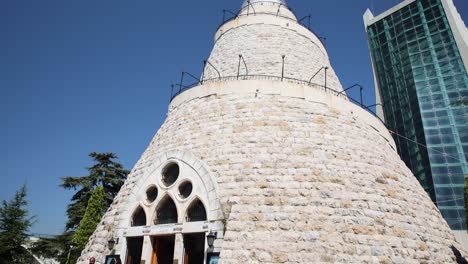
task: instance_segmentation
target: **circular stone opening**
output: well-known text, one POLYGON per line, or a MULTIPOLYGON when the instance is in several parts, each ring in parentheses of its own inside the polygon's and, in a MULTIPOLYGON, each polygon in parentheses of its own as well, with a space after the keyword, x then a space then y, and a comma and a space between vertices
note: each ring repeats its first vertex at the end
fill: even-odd
POLYGON ((163 182, 165 186, 171 186, 177 179, 179 175, 179 168, 178 164, 173 162, 166 165, 162 171, 162 182, 163 182))
POLYGON ((151 203, 155 201, 158 195, 158 190, 156 186, 152 186, 148 188, 146 192, 146 196, 147 200, 151 203))
POLYGON ((184 199, 188 198, 192 192, 193 188, 192 183, 188 181, 186 181, 181 184, 180 183, 179 190, 180 196, 184 199))

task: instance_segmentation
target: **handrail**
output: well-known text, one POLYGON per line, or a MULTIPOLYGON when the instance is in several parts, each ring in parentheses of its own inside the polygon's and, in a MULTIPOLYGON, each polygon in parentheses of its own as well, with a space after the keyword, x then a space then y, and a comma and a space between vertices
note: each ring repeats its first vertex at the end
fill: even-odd
POLYGON ((371 107, 378 106, 379 105, 383 107, 384 105, 380 103, 375 103, 377 104, 373 104, 366 107, 371 107))
MULTIPOLYGON (((228 76, 224 76, 220 78, 219 77, 207 79, 203 81, 204 84, 214 82, 221 81, 238 80, 236 79, 243 80, 268 79, 281 81, 282 77, 284 82, 285 81, 293 82, 310 86, 319 87, 323 88, 325 91, 325 86, 317 83, 309 83, 308 81, 289 77, 283 76, 266 75, 254 74, 255 75, 250 75, 228 76)), ((201 84, 201 82, 196 82, 189 85, 184 85, 182 92, 183 92, 201 84)), ((327 86, 327 91, 334 94, 338 96, 342 96, 346 97, 346 94, 341 94, 337 91, 328 87, 327 86)), ((172 99, 180 93, 178 92, 174 94, 172 96, 172 99)))
POLYGON ((248 70, 247 65, 242 55, 240 53, 239 56, 239 61, 238 65, 237 78, 240 76, 240 66, 241 60, 243 61, 246 72, 247 77, 248 75, 248 70))
POLYGON ((188 72, 183 72, 186 74, 198 81, 200 82, 200 79, 196 77, 188 72))
POLYGON ((226 21, 226 17, 225 19, 226 15, 226 11, 227 12, 231 14, 235 16, 232 18, 237 18, 238 14, 236 14, 233 12, 227 9, 223 9, 223 25, 226 21))
POLYGON ((283 5, 281 2, 278 8, 276 16, 278 16, 281 8, 282 5, 283 7, 283 5))
MULTIPOLYGON (((385 125, 384 121, 378 117, 376 113, 369 108, 375 105, 365 106, 360 102, 349 96, 341 91, 338 91, 320 84, 310 82, 305 80, 297 79, 289 77, 285 77, 269 75, 248 75, 244 76, 225 76, 221 78, 211 78, 203 81, 205 83, 234 80, 251 80, 271 80, 284 81, 296 83, 306 85, 317 88, 322 88, 325 92, 333 94, 339 97, 345 97, 351 102, 355 104, 370 113, 377 118, 385 125)), ((171 95, 171 101, 177 96, 186 91, 192 88, 202 84, 201 82, 198 82, 185 86, 184 85, 182 90, 171 95)))
MULTIPOLYGON (((326 66, 321 67, 311 78, 310 77, 309 83, 311 83, 312 79, 315 78, 316 74, 317 76, 319 72, 323 69, 325 69, 325 71, 329 68, 326 66)), ((326 73, 325 76, 326 78, 326 73)))
MULTIPOLYGON (((263 1, 255 1, 255 3, 251 3, 250 0, 248 1, 250 4, 251 5, 256 4, 267 3, 271 3, 278 4, 277 2, 265 0, 263 1)), ((290 11, 293 12, 293 10, 287 5, 285 5, 281 3, 278 3, 283 6, 290 11)), ((246 8, 248 8, 248 5, 247 5, 243 7, 242 6, 239 12, 241 12, 246 8)))
MULTIPOLYGON (((254 14, 255 16, 256 14, 256 13, 255 9, 250 1, 251 0, 247 0, 247 3, 248 7, 251 6, 253 10, 254 14)), ((249 12, 250 8, 248 8, 247 11, 247 15, 249 15, 249 12)))
POLYGON ((206 64, 210 65, 217 73, 220 80, 221 79, 221 75, 218 69, 214 66, 207 60, 204 61, 206 67, 206 64))
POLYGON ((281 77, 281 81, 283 81, 284 77, 284 73, 285 59, 285 55, 282 55, 282 70, 281 77))
POLYGON ((311 30, 310 28, 311 26, 310 27, 311 23, 311 16, 310 14, 306 16, 299 20, 298 19, 298 23, 302 25, 301 21, 302 22, 305 18, 308 18, 308 29, 311 30))
MULTIPOLYGON (((303 27, 310 31, 316 37, 320 40, 321 40, 322 44, 325 45, 323 41, 324 37, 319 36, 311 27, 310 25, 310 21, 309 20, 309 25, 308 27, 299 22, 297 19, 293 19, 293 18, 277 14, 270 12, 256 12, 255 15, 269 15, 279 17, 286 19, 303 27)), ((217 31, 224 25, 231 21, 241 17, 248 16, 247 14, 242 14, 239 12, 238 14, 226 20, 224 15, 223 18, 223 22, 217 27, 216 31, 217 31)), ((227 10, 226 9, 227 12, 232 13, 231 11, 227 10)), ((308 16, 304 17, 307 18, 307 17, 308 16)))
POLYGON ((345 89, 338 94, 341 94, 355 87, 359 87, 360 89, 360 103, 362 107, 363 105, 363 94, 362 96, 363 87, 359 84, 355 84, 345 89))

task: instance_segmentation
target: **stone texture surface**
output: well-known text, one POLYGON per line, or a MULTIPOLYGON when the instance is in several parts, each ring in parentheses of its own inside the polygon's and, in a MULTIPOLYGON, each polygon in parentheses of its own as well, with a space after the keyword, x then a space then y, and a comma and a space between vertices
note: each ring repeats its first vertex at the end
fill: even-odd
POLYGON ((188 151, 206 164, 217 181, 221 204, 228 218, 221 254, 221 263, 303 263, 326 262, 378 263, 454 263, 454 258, 449 246, 457 244, 449 228, 416 179, 381 134, 351 112, 343 112, 331 105, 309 102, 303 99, 284 96, 245 94, 229 94, 222 96, 197 97, 170 109, 166 120, 134 169, 83 254, 83 259, 93 255, 102 261, 109 230, 125 208, 121 208, 140 177, 161 153, 174 150, 188 151))
MULTIPOLYGON (((397 155, 387 131, 372 126, 369 122, 378 123, 370 114, 355 110, 346 99, 340 99, 318 88, 306 91, 294 83, 273 81, 253 84, 248 81, 238 81, 239 88, 222 81, 196 87, 178 96, 170 106, 167 118, 134 168, 83 252, 78 263, 86 263, 90 256, 95 256, 100 264, 109 252, 106 246, 108 238, 116 237, 124 241, 123 232, 128 226, 128 201, 137 195, 142 180, 168 152, 191 153, 191 157, 203 163, 215 188, 225 219, 224 242, 217 244, 221 249, 221 263, 455 263, 455 258, 449 246, 454 245, 461 250, 448 226, 415 178, 397 155), (284 93, 265 93, 269 85, 283 88, 284 93), (219 91, 228 86, 231 92, 207 93, 207 89, 219 91)), ((223 76, 237 75, 238 54, 244 55, 250 74, 281 75, 281 55, 285 55, 285 75, 306 81, 323 66, 330 65, 327 54, 311 33, 304 34, 300 26, 289 24, 293 20, 267 15, 263 16, 247 16, 229 22, 218 37, 210 59, 223 76)), ((342 86, 330 66, 328 74, 329 87, 339 90, 342 86)), ((218 75, 209 66, 205 70, 205 78, 214 78, 218 75)), ((125 256, 126 249, 119 243, 114 252, 125 256)), ((322 71, 314 80, 324 80, 322 71)))
MULTIPOLYGON (((239 55, 243 56, 247 68, 242 61, 239 69, 240 75, 259 75, 282 76, 282 55, 285 55, 284 73, 285 77, 308 81, 317 73, 311 82, 325 85, 325 71, 321 67, 328 67, 327 74, 327 86, 339 92, 343 89, 330 63, 328 56, 318 38, 303 27, 295 19, 288 19, 271 15, 257 15, 255 16, 242 16, 219 29, 224 30, 217 39, 208 61, 212 64, 205 67, 204 79, 212 79, 220 77, 214 68, 218 70, 221 77, 237 76, 239 65, 239 55), (252 23, 244 24, 244 20, 255 19, 252 23)), ((274 14, 278 8, 271 7, 274 14)))

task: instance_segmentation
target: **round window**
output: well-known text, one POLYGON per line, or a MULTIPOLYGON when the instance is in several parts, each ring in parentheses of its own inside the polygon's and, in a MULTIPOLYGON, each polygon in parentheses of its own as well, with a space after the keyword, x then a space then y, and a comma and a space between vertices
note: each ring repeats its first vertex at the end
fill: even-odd
POLYGON ((165 186, 171 186, 177 179, 179 175, 179 167, 177 163, 172 162, 172 163, 167 164, 162 171, 162 181, 165 186))
POLYGON ((158 195, 158 188, 157 190, 156 186, 152 186, 148 188, 146 192, 146 196, 147 200, 151 203, 155 201, 158 195))
POLYGON ((187 181, 186 181, 182 183, 181 183, 179 187, 179 192, 181 197, 184 199, 188 198, 192 192, 193 187, 191 182, 187 181))

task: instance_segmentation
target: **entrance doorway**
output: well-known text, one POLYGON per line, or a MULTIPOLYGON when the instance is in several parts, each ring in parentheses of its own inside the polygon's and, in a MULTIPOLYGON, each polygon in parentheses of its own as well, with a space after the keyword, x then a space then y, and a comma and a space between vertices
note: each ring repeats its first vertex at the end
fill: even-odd
POLYGON ((169 235, 167 236, 160 236, 152 237, 153 252, 151 264, 173 264, 174 254, 175 239, 175 235, 169 235))
POLYGON ((204 262, 205 237, 205 233, 194 233, 190 234, 185 234, 183 235, 184 247, 184 260, 183 264, 203 264, 204 262))
POLYGON ((140 264, 141 262, 141 257, 143 245, 143 237, 131 237, 127 238, 127 247, 128 251, 127 255, 126 264, 140 264))

